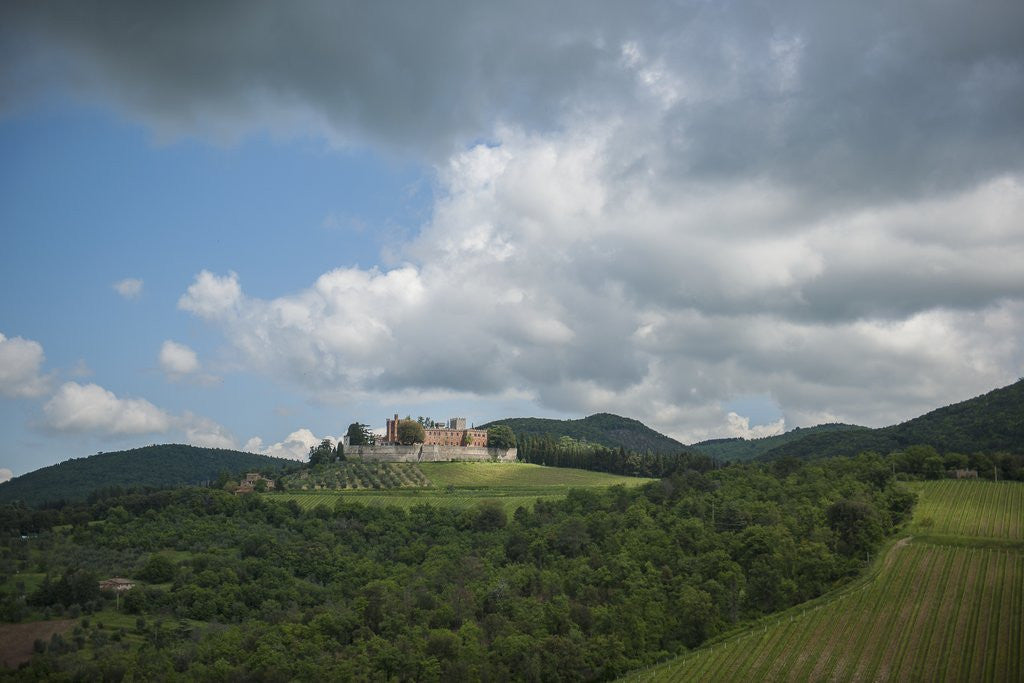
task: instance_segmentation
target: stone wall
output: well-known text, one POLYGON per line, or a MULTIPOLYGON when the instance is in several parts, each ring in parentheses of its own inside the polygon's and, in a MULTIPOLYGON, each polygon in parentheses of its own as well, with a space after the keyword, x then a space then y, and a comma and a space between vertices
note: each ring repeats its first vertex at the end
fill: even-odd
POLYGON ((517 455, 517 448, 505 449, 482 447, 473 447, 430 445, 417 444, 409 446, 397 445, 357 446, 347 446, 344 451, 346 458, 356 458, 366 461, 391 462, 436 462, 459 461, 484 461, 515 462, 517 455))

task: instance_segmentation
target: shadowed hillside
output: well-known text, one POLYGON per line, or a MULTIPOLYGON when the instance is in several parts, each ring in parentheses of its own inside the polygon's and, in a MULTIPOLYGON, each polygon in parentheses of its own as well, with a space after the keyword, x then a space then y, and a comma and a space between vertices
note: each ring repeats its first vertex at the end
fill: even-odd
POLYGON ((572 420, 563 420, 539 418, 511 418, 494 421, 480 426, 486 428, 497 425, 508 425, 518 436, 551 437, 557 440, 564 435, 573 439, 602 445, 613 449, 624 448, 630 451, 672 454, 687 450, 683 444, 648 427, 637 420, 606 413, 599 413, 582 419, 572 420))
POLYGON ((773 436, 756 439, 730 438, 712 439, 693 444, 687 447, 721 461, 744 461, 758 458, 773 449, 789 443, 803 439, 812 434, 853 431, 867 429, 859 426, 839 423, 830 423, 807 428, 798 427, 788 432, 773 436))
POLYGON ((89 494, 101 488, 139 486, 167 487, 197 484, 216 479, 223 470, 232 475, 254 470, 272 471, 296 465, 295 461, 224 449, 205 448, 176 444, 151 446, 72 459, 25 474, 0 485, 0 504, 18 501, 33 505, 64 500, 71 501, 85 500, 89 494))
POLYGON ((767 451, 762 457, 769 459, 787 456, 802 458, 825 456, 854 455, 863 451, 872 450, 883 454, 912 445, 930 445, 940 452, 968 453, 1005 451, 1018 453, 1024 450, 1024 379, 1013 384, 965 401, 941 408, 897 425, 876 429, 860 428, 841 432, 815 433, 767 451))

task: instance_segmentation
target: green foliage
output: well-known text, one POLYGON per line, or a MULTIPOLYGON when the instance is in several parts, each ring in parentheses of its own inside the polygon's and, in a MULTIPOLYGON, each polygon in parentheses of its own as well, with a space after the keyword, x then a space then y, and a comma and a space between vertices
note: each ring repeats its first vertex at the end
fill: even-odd
POLYGON ((176 565, 171 559, 164 555, 160 554, 153 554, 136 574, 137 578, 149 583, 164 583, 172 581, 176 574, 176 565))
POLYGON ((410 445, 418 443, 423 443, 425 440, 425 431, 423 425, 412 419, 407 418, 398 421, 396 430, 399 443, 406 445, 410 445))
MULTIPOLYGON (((891 545, 863 579, 815 602, 795 608, 661 666, 631 675, 627 680, 709 681, 713 680, 1019 680, 1024 642, 1019 636, 1024 618, 1016 607, 1024 594, 1024 484, 948 480, 910 485, 921 497, 910 530, 914 535, 891 545)), ((843 499, 830 507, 829 514, 839 525, 874 514, 843 499)))
MULTIPOLYGON (((1020 457, 1009 458, 1001 475, 1008 479, 1024 479, 1024 452, 1024 379, 1015 383, 969 400, 938 409, 898 425, 877 429, 860 428, 844 431, 813 434, 771 449, 763 456, 768 459, 786 456, 805 458, 850 455, 865 451, 873 451, 885 454, 915 446, 931 446, 938 455, 949 453, 972 454, 977 452, 992 454, 1003 452, 1020 457)), ((928 473, 939 477, 944 465, 933 461, 928 466, 928 473)))
POLYGON ((366 445, 371 445, 373 442, 373 437, 369 429, 368 425, 360 423, 353 423, 349 425, 346 433, 349 445, 353 446, 366 445))
POLYGON ((334 462, 336 458, 336 450, 330 439, 323 439, 320 444, 310 447, 308 456, 309 464, 313 466, 327 464, 334 462))
POLYGON ((27 506, 62 501, 80 501, 123 494, 128 487, 155 487, 162 488, 216 482, 220 476, 258 470, 272 472, 295 466, 294 461, 229 450, 171 444, 152 446, 73 459, 20 476, 0 485, 0 504, 22 500, 27 506))
POLYGON ((711 470, 715 465, 713 459, 703 454, 684 452, 672 454, 628 451, 621 447, 614 449, 598 444, 576 440, 568 436, 563 436, 557 439, 549 436, 537 437, 522 435, 517 438, 518 448, 517 458, 521 461, 555 467, 577 468, 630 476, 655 477, 667 477, 678 471, 691 470, 703 472, 711 470))
POLYGON ((429 486, 430 482, 416 463, 390 463, 350 461, 325 465, 320 465, 285 476, 282 481, 286 489, 295 491, 328 490, 339 490, 415 488, 429 486))
POLYGON ((582 419, 574 420, 561 420, 537 418, 511 418, 494 421, 480 426, 485 429, 500 425, 508 426, 515 434, 541 439, 548 438, 556 440, 563 436, 568 436, 575 440, 600 445, 610 449, 622 448, 639 452, 649 451, 658 454, 669 454, 682 452, 686 448, 679 442, 655 431, 636 420, 606 413, 599 413, 582 419))
MULTIPOLYGON (((759 457, 774 449, 814 434, 861 430, 866 428, 840 423, 830 423, 807 428, 797 428, 779 435, 755 439, 729 438, 713 439, 693 444, 687 447, 721 461, 748 461, 759 457)), ((861 451, 855 451, 850 455, 861 451)))
MULTIPOLYGON (((120 567, 147 566, 158 556, 172 557, 177 570, 171 582, 129 590, 122 600, 127 648, 93 630, 41 654, 20 675, 28 679, 163 679, 172 671, 183 679, 249 679, 255 671, 265 680, 438 680, 609 679, 699 644, 745 621, 817 595, 864 565, 827 521, 829 506, 843 499, 863 503, 885 533, 892 529, 892 478, 875 477, 875 460, 798 463, 779 473, 769 466, 741 465, 703 471, 679 467, 669 478, 639 486, 573 490, 510 510, 499 495, 456 510, 433 505, 371 507, 351 502, 347 494, 327 493, 234 496, 215 489, 183 489, 131 495, 55 511, 3 510, 4 529, 81 518, 71 529, 45 530, 29 545, 10 534, 4 541, 53 578, 88 571, 104 576, 120 575, 120 567), (293 495, 333 495, 334 503, 304 510, 293 501, 279 502, 293 495)), ((436 495, 501 494, 500 486, 470 488, 490 472, 492 476, 609 479, 605 474, 513 464, 438 463, 424 470, 450 473, 434 480, 436 495)))
POLYGON ((511 427, 505 424, 499 424, 487 429, 488 441, 488 446, 495 448, 508 449, 516 447, 516 437, 511 427))

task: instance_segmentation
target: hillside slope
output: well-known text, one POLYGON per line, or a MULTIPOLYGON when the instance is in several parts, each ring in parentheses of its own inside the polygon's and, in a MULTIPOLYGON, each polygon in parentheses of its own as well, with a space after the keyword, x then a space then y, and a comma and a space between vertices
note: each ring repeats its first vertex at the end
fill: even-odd
POLYGON ((295 461, 224 449, 205 448, 176 444, 151 446, 72 459, 25 474, 0 485, 0 504, 18 501, 33 505, 62 500, 74 501, 83 500, 93 491, 110 486, 146 486, 163 487, 196 484, 217 478, 220 472, 225 471, 232 475, 254 470, 276 470, 295 465, 295 461))
POLYGON ((866 450, 873 450, 883 454, 912 445, 930 445, 940 452, 957 452, 964 453, 1006 451, 1019 453, 1024 450, 1024 379, 974 398, 938 409, 900 424, 878 429, 862 428, 837 432, 815 433, 771 449, 761 457, 768 459, 789 456, 804 458, 824 456, 853 455, 866 450))
POLYGON ((920 498, 907 536, 892 544, 859 580, 827 596, 772 617, 746 630, 658 666, 627 677, 633 681, 878 680, 1020 681, 1024 639, 1020 637, 1024 616, 1020 606, 1024 591, 1024 484, 949 480, 915 485, 920 498))
POLYGON ((713 439, 692 444, 687 448, 697 451, 721 461, 745 461, 757 458, 773 449, 804 438, 813 434, 862 430, 867 428, 841 423, 830 423, 807 428, 798 427, 782 434, 756 439, 733 438, 713 439))
POLYGON ((581 419, 571 420, 563 420, 539 418, 511 418, 493 421, 479 427, 486 428, 497 425, 507 425, 518 435, 542 437, 548 436, 557 440, 563 436, 616 449, 622 447, 630 451, 672 454, 687 450, 683 444, 648 427, 637 420, 607 413, 599 413, 581 419))

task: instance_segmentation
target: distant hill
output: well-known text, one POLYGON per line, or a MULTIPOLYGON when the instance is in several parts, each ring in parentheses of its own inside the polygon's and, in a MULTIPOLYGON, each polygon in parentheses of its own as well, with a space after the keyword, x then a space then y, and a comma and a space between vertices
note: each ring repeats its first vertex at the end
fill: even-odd
POLYGON ((802 458, 825 456, 853 455, 866 450, 873 450, 883 454, 912 445, 931 445, 939 451, 964 453, 1005 451, 1017 453, 1024 451, 1024 379, 1013 384, 965 401, 941 408, 897 425, 876 429, 860 428, 837 432, 814 433, 771 449, 761 456, 767 460, 787 456, 802 458))
POLYGON ((691 444, 688 448, 722 461, 745 461, 755 459, 776 448, 814 434, 863 430, 867 428, 841 423, 830 423, 807 428, 798 427, 788 432, 773 436, 755 439, 731 438, 713 439, 691 444))
POLYGON ((197 484, 216 479, 222 470, 234 475, 248 471, 268 469, 277 470, 298 464, 290 460, 231 450, 169 444, 152 446, 73 459, 25 474, 0 485, 0 504, 20 501, 33 506, 48 502, 85 500, 92 491, 113 486, 142 486, 167 487, 197 484))
POLYGON ((563 420, 539 418, 511 418, 493 421, 479 427, 484 429, 498 425, 507 425, 519 436, 549 436, 556 439, 565 436, 617 449, 621 447, 631 451, 673 454, 687 450, 683 444, 648 427, 636 420, 607 413, 599 413, 581 419, 571 420, 563 420))

